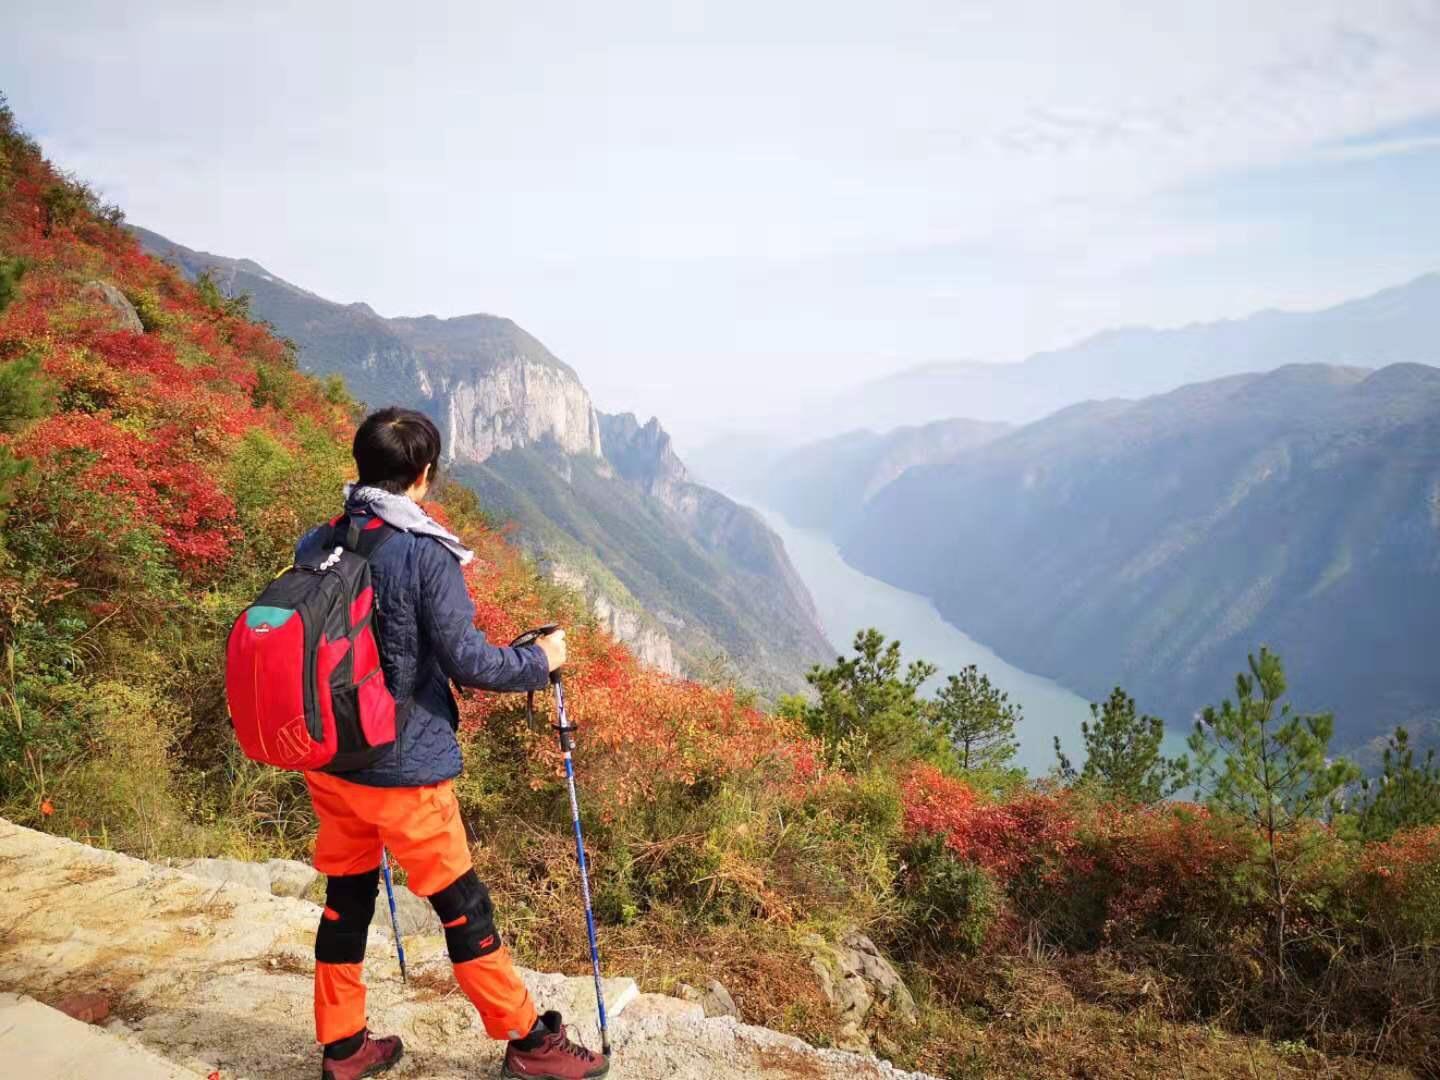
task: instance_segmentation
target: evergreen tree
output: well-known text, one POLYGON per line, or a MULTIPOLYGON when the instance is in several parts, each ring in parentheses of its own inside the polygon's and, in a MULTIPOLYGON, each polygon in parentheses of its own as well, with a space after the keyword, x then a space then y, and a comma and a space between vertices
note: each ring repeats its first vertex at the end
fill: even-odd
POLYGON ((853 646, 854 657, 840 656, 832 667, 814 666, 806 678, 818 693, 818 701, 804 706, 803 718, 808 730, 821 739, 832 758, 865 758, 877 756, 893 760, 909 756, 943 757, 944 740, 931 721, 929 704, 918 695, 919 688, 937 669, 926 661, 912 661, 903 671, 900 642, 887 642, 883 634, 873 628, 857 633, 853 646))
MULTIPOLYGON (((40 356, 31 354, 8 361, 0 361, 0 434, 12 434, 21 430, 31 422, 50 413, 55 406, 55 385, 42 374, 40 356)), ((30 461, 17 458, 11 446, 0 444, 0 522, 4 521, 7 508, 23 496, 30 473, 30 461)))
POLYGON ((1172 795, 1185 784, 1189 764, 1184 756, 1173 759, 1162 757, 1161 750, 1165 726, 1160 718, 1137 713, 1134 699, 1117 685, 1104 705, 1090 704, 1093 722, 1082 722, 1081 726, 1086 752, 1085 764, 1078 774, 1062 750, 1058 736, 1054 743, 1061 774, 1069 781, 1094 786, 1110 797, 1120 797, 1143 803, 1157 802, 1172 795))
POLYGON ((55 389, 52 383, 42 375, 40 356, 32 354, 7 361, 0 361, 0 433, 13 433, 23 428, 31 421, 48 414, 54 407, 55 389))
POLYGON ((1385 840, 1400 829, 1440 823, 1440 769, 1434 748, 1428 751, 1420 765, 1416 765, 1407 729, 1397 726, 1383 754, 1383 772, 1377 779, 1365 781, 1363 800, 1358 819, 1359 834, 1366 840, 1385 840))
POLYGON ((23 276, 26 266, 24 260, 17 258, 0 258, 0 313, 2 313, 18 292, 19 280, 23 276))
POLYGON ((1255 827, 1275 922, 1276 960, 1283 963, 1296 868, 1311 854, 1303 826, 1308 818, 1330 819, 1339 809, 1344 788, 1359 778, 1359 769, 1343 758, 1331 760, 1328 755, 1334 720, 1329 714, 1299 715, 1279 703, 1288 688, 1279 656, 1262 647, 1258 656, 1249 656, 1249 673, 1236 676, 1236 701, 1223 700, 1221 708, 1207 707, 1188 742, 1197 762, 1195 777, 1214 808, 1243 817, 1255 827))
POLYGON ((957 675, 951 675, 936 696, 934 717, 954 748, 959 766, 965 770, 1002 767, 1017 753, 1018 745, 1014 733, 1016 724, 1024 717, 1020 706, 1009 701, 1008 694, 993 686, 987 676, 974 665, 968 665, 957 675))

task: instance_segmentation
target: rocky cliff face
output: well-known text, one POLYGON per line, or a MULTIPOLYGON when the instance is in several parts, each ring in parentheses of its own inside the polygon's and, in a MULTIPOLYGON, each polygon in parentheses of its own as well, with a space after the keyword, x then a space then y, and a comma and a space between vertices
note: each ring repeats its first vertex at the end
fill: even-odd
POLYGON ((693 509, 686 501, 684 488, 690 485, 687 469, 674 451, 671 438, 654 416, 642 427, 633 413, 600 414, 599 419, 604 454, 621 475, 647 493, 660 499, 677 512, 693 509))
POLYGON ((442 375, 433 378, 423 365, 419 371, 421 390, 434 404, 433 411, 441 416, 447 449, 450 457, 482 463, 497 451, 514 449, 551 440, 565 453, 601 455, 600 428, 587 392, 570 373, 515 357, 471 377, 442 375))
POLYGON ((724 552, 740 566, 773 580, 784 602, 792 605, 818 628, 819 621, 811 596, 790 563, 782 542, 755 512, 712 489, 691 481, 684 465, 675 453, 670 437, 655 417, 642 426, 633 414, 600 415, 604 454, 620 475, 684 519, 702 544, 724 552))
POLYGON ((392 402, 419 408, 431 415, 443 431, 447 454, 458 461, 483 462, 496 452, 549 442, 568 454, 601 454, 600 432, 596 412, 576 373, 509 318, 480 314, 444 319, 435 317, 383 318, 365 303, 339 305, 279 279, 254 262, 194 251, 142 229, 134 230, 149 251, 175 262, 191 276, 208 271, 227 294, 249 293, 254 311, 298 344, 302 366, 317 373, 340 373, 355 396, 373 406, 392 402))
POLYGON ((548 575, 554 580, 584 593, 597 620, 615 639, 624 642, 645 664, 672 675, 681 674, 682 670, 669 635, 657 625, 655 617, 645 612, 618 606, 584 572, 563 563, 553 562, 547 566, 548 575))

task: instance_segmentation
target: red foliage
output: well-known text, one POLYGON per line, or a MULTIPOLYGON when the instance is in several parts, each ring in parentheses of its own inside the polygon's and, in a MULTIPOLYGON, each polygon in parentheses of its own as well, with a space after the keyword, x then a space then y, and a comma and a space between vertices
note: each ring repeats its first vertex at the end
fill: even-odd
POLYGON ((1078 846, 1077 821, 1068 793, 1028 790, 1003 803, 983 799, 965 782, 947 776, 930 764, 918 764, 901 785, 905 827, 912 833, 927 832, 944 836, 948 847, 957 855, 989 869, 1003 881, 1029 872, 1050 879, 1062 873, 1078 846))
POLYGON ((1383 892, 1398 896, 1414 885, 1417 879, 1440 881, 1440 825, 1403 830, 1389 840, 1368 845, 1360 861, 1360 873, 1377 884, 1383 892))
MULTIPOLYGON (((265 430, 284 445, 294 445, 296 420, 307 418, 341 438, 349 421, 343 410, 329 404, 317 383, 289 369, 285 346, 264 327, 207 306, 174 269, 144 254, 134 236, 83 213, 72 225, 48 228, 44 199, 63 179, 37 154, 20 153, 7 162, 9 184, 0 194, 0 250, 24 258, 26 265, 18 294, 0 317, 0 360, 38 353, 46 376, 59 388, 62 411, 7 442, 39 466, 38 479, 73 483, 115 514, 112 523, 139 520, 157 528, 178 569, 193 577, 209 577, 221 570, 238 535, 234 507, 219 483, 236 442, 253 428, 265 430), (84 288, 98 278, 161 311, 164 325, 143 334, 117 328, 116 314, 84 288), (269 365, 285 388, 284 409, 256 405, 257 365, 269 365)), ((90 513, 87 528, 100 518, 90 513)))
POLYGON ((106 414, 61 413, 33 426, 16 444, 17 455, 39 462, 51 474, 67 477, 96 499, 112 502, 115 520, 154 523, 181 568, 195 575, 211 575, 222 566, 237 535, 233 503, 198 465, 181 457, 181 435, 175 428, 161 429, 144 437, 115 425, 106 414))

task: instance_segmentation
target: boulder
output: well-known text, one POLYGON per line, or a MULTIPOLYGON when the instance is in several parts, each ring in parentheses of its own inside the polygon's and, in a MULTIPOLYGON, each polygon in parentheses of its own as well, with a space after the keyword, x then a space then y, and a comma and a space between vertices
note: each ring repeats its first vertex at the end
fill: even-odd
POLYGON ((839 960, 847 969, 855 971, 868 986, 873 997, 884 1002, 890 1011, 910 1023, 915 1023, 919 1019, 917 1006, 912 995, 894 968, 868 937, 853 931, 843 937, 839 960))
POLYGON ((820 935, 812 933, 803 936, 799 942, 811 952, 810 967, 823 994, 840 1013, 841 1025, 836 1034, 836 1047, 861 1053, 869 1049, 869 1040, 865 1033, 864 1024, 876 1002, 882 1002, 892 1015, 910 1023, 918 1022, 918 1010, 912 996, 902 980, 871 940, 854 929, 844 934, 838 944, 827 943, 820 935))
POLYGON ((271 891, 269 870, 265 864, 255 863, 240 860, 216 858, 197 858, 172 862, 173 868, 189 875, 226 884, 242 885, 267 894, 271 891))
POLYGON ((116 287, 108 282, 93 280, 86 285, 82 291, 82 296, 100 301, 112 309, 118 317, 122 328, 137 333, 144 333, 144 326, 135 308, 124 294, 116 287))
POLYGON ((309 894, 311 888, 321 876, 311 865, 293 860, 272 859, 265 864, 269 877, 269 888, 273 895, 290 897, 303 898, 309 894))
POLYGON ((712 979, 707 982, 704 991, 683 982, 676 987, 676 996, 686 1001, 701 1005, 705 1017, 731 1017, 737 1020, 742 1020, 740 1011, 726 988, 716 980, 712 979))

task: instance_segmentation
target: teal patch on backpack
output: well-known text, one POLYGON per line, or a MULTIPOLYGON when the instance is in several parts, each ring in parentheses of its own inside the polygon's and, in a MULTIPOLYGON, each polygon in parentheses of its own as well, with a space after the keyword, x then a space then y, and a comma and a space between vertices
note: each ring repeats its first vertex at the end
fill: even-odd
POLYGON ((270 606, 253 606, 246 610, 246 624, 248 628, 255 629, 263 625, 273 629, 277 629, 285 624, 295 613, 293 609, 289 609, 270 606))

